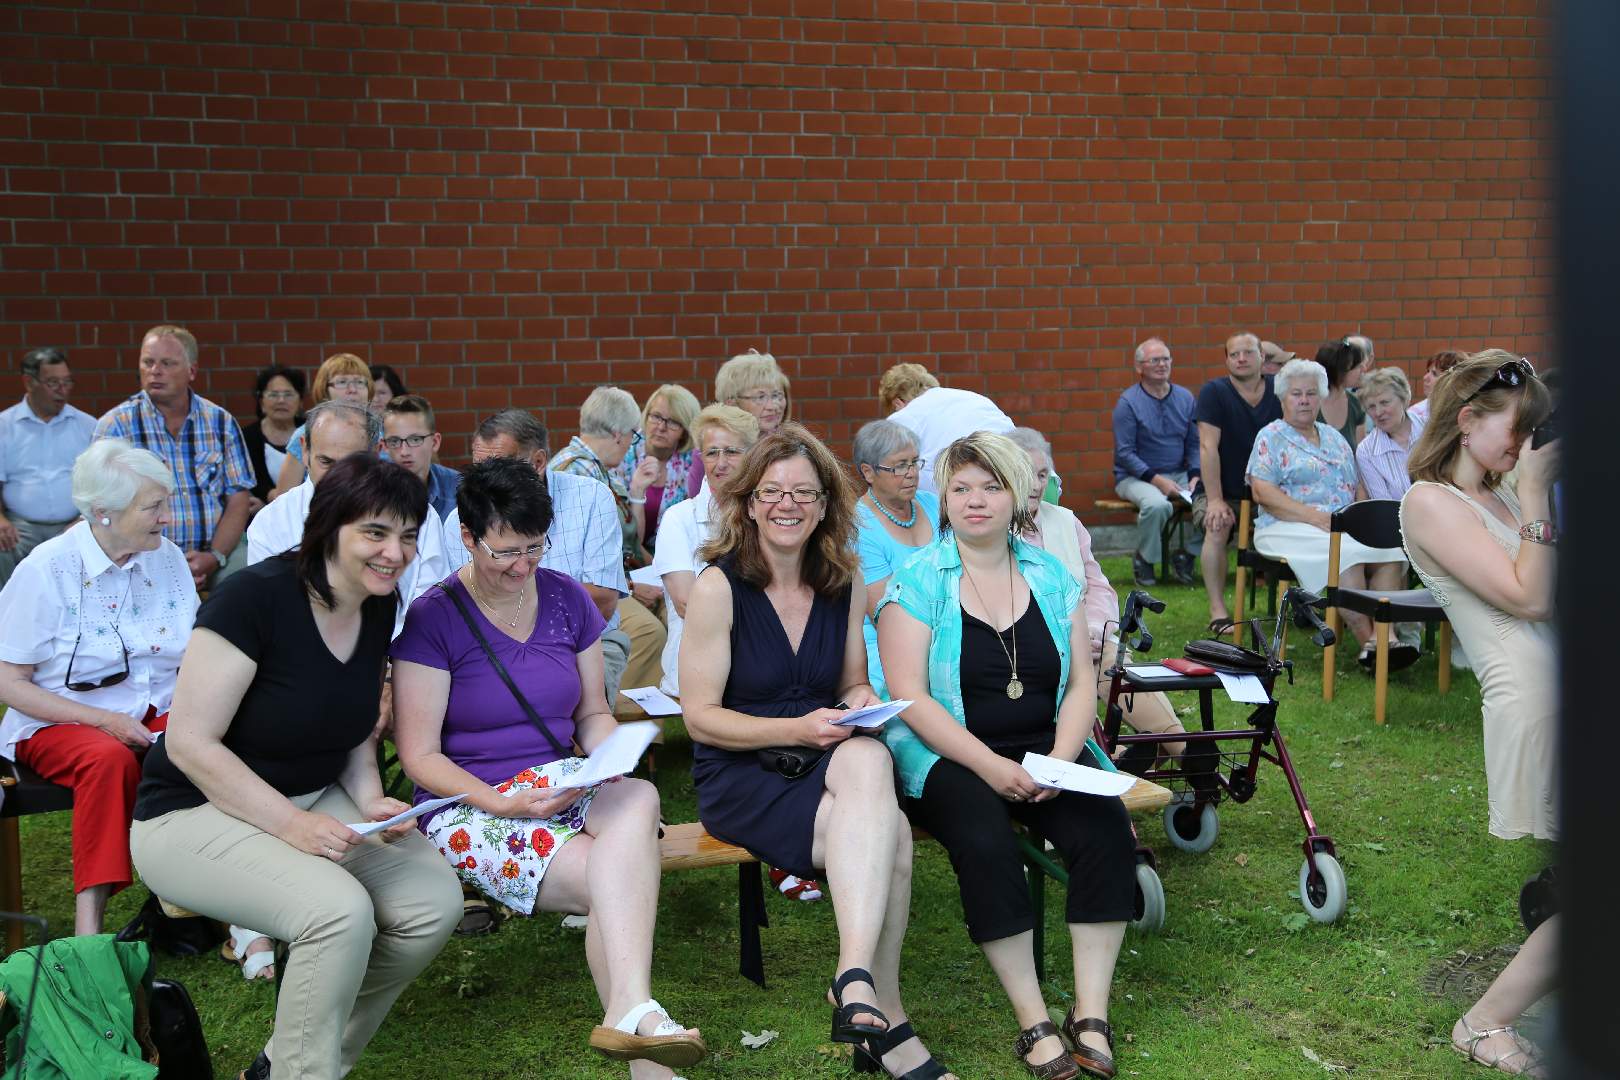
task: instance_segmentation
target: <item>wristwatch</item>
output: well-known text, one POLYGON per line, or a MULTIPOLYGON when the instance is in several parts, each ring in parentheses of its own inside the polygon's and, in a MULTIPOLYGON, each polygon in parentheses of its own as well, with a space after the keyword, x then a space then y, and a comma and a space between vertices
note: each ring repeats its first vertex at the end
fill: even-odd
POLYGON ((213 556, 220 567, 224 566, 228 558, 228 554, 221 553, 218 549, 211 546, 205 549, 213 556))
POLYGON ((1526 523, 1519 531, 1520 538, 1534 543, 1552 546, 1556 546, 1557 542, 1556 530, 1552 522, 1546 519, 1539 519, 1526 523))

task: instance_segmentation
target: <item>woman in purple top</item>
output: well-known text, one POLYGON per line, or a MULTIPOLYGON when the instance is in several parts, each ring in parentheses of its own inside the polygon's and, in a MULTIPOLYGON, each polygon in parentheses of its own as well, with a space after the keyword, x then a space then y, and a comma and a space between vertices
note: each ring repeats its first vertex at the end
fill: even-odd
POLYGON ((658 790, 645 781, 623 778, 583 789, 557 787, 586 764, 573 747, 587 754, 614 730, 616 722, 606 706, 600 637, 606 624, 583 588, 569 577, 539 566, 552 520, 551 498, 541 477, 528 462, 502 458, 477 463, 464 472, 456 500, 470 562, 412 604, 404 629, 393 644, 396 740, 403 768, 418 785, 417 800, 469 793, 461 803, 423 818, 422 830, 465 881, 523 915, 539 910, 589 914, 586 954, 607 1015, 589 1042, 610 1057, 630 1061, 634 1080, 661 1080, 707 1053, 698 1032, 678 1026, 650 996, 651 949, 660 876, 658 790), (499 674, 492 653, 540 722, 535 723, 499 674), (609 860, 610 871, 595 870, 597 859, 609 860))

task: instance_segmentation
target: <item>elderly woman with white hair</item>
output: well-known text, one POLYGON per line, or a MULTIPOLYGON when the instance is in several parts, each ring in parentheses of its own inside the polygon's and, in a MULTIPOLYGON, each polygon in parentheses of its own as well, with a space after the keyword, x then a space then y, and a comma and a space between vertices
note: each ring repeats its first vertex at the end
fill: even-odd
POLYGON ((170 521, 169 499, 176 486, 169 466, 150 452, 111 437, 94 443, 75 460, 71 478, 73 502, 85 519, 34 549, 0 592, 0 701, 8 707, 0 728, 0 753, 51 781, 73 789, 75 806, 72 836, 76 934, 100 934, 108 898, 132 882, 129 834, 143 754, 165 727, 180 664, 199 601, 183 552, 161 534, 170 521))
MULTIPOLYGON (((1316 417, 1329 388, 1326 370, 1314 361, 1296 359, 1284 365, 1275 378, 1275 391, 1281 402, 1283 417, 1259 431, 1247 465, 1247 476, 1258 510, 1252 544, 1262 555, 1286 561, 1302 587, 1320 593, 1327 581, 1331 512, 1368 496, 1356 477, 1355 452, 1339 431, 1316 417)), ((1404 554, 1399 548, 1373 549, 1345 536, 1341 540, 1339 585, 1349 589, 1399 590, 1403 586, 1405 570, 1404 554)), ((1374 627, 1366 615, 1341 609, 1342 619, 1361 644, 1359 659, 1364 669, 1372 667, 1374 627)), ((1417 661, 1418 647, 1405 641, 1390 646, 1390 670, 1397 670, 1417 661)))
MULTIPOLYGON (((649 488, 660 480, 665 464, 650 453, 642 458, 627 483, 617 471, 640 433, 641 413, 632 395, 619 387, 607 386, 594 388, 580 407, 579 434, 546 464, 546 471, 579 475, 605 484, 613 494, 622 529, 625 572, 649 565, 647 502, 649 488)), ((660 655, 668 636, 664 625, 653 611, 664 596, 660 587, 632 583, 632 596, 618 601, 618 627, 629 639, 629 658, 617 686, 636 688, 657 685, 662 679, 660 655)))
POLYGON ((857 547, 864 583, 866 617, 864 623, 869 681, 880 698, 887 695, 872 617, 894 572, 919 550, 936 538, 940 504, 936 493, 919 489, 920 473, 927 462, 921 457, 916 436, 908 428, 889 420, 875 420, 860 427, 853 444, 853 463, 868 489, 856 504, 857 547))

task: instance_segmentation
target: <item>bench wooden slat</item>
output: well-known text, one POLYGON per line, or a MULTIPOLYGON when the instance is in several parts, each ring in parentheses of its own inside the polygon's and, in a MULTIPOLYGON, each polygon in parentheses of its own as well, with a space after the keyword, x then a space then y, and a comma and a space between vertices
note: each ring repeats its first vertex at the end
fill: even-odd
MULTIPOLYGON (((699 821, 666 826, 660 843, 662 868, 664 872, 752 863, 757 861, 753 855, 743 848, 723 842, 709 835, 699 821)), ((1121 797, 1130 812, 1152 812, 1161 810, 1170 802, 1172 795, 1169 789, 1149 781, 1138 779, 1133 787, 1121 797)), ((919 830, 914 830, 914 839, 926 841, 932 838, 919 830)))

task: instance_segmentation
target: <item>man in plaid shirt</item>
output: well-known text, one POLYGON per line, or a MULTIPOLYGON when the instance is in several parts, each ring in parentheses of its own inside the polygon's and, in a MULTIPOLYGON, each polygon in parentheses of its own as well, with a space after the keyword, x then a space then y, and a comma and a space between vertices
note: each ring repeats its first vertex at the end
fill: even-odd
POLYGON ((161 325, 149 330, 141 342, 139 367, 142 390, 108 412, 97 424, 96 438, 117 437, 155 453, 170 465, 178 485, 172 499, 172 521, 164 534, 184 552, 199 591, 241 566, 240 556, 226 569, 242 538, 250 512, 250 491, 255 479, 238 423, 226 410, 191 391, 199 352, 195 337, 182 327, 161 325))

